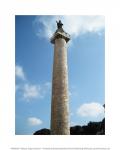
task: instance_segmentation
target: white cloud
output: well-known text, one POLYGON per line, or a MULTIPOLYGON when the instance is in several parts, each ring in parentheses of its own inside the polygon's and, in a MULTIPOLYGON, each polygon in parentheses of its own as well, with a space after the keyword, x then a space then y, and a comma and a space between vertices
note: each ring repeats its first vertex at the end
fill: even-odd
POLYGON ((19 94, 19 99, 21 99, 21 98, 28 102, 29 102, 36 99, 41 99, 45 98, 46 95, 49 94, 51 87, 51 83, 49 82, 44 82, 46 83, 39 85, 41 84, 32 84, 27 82, 29 81, 27 81, 24 83, 16 85, 16 91, 17 93, 15 94, 19 94))
POLYGON ((22 67, 23 66, 17 65, 15 67, 15 73, 16 77, 21 78, 19 79, 25 80, 25 74, 22 67))
POLYGON ((89 32, 91 33, 92 32, 100 34, 100 33, 104 28, 105 25, 104 16, 75 16, 71 15, 73 16, 38 16, 35 21, 35 24, 37 24, 37 35, 41 37, 45 37, 50 38, 53 34, 55 32, 56 26, 56 20, 59 20, 60 18, 64 25, 64 30, 71 35, 72 38, 78 37, 78 36, 86 33, 89 32), (40 24, 42 24, 42 28, 40 28, 40 24))
POLYGON ((25 72, 24 74, 23 68, 22 66, 16 65, 15 71, 16 75, 16 77, 17 77, 23 80, 22 81, 20 84, 20 82, 16 83, 16 94, 19 95, 19 99, 23 98, 24 100, 28 101, 28 102, 32 100, 40 98, 38 99, 40 99, 44 98, 50 91, 51 87, 51 83, 49 82, 44 82, 46 83, 39 85, 41 84, 31 84, 31 83, 25 76, 25 72))
POLYGON ((25 99, 38 98, 40 95, 40 86, 38 85, 36 85, 24 84, 23 89, 23 96, 25 99))
POLYGON ((104 108, 101 104, 93 102, 91 103, 86 103, 80 106, 77 111, 77 114, 83 117, 98 117, 99 115, 103 115, 104 113, 104 108))
POLYGON ((23 98, 29 101, 36 98, 42 99, 47 95, 50 90, 51 86, 51 84, 52 83, 48 82, 43 83, 45 84, 39 85, 33 84, 35 85, 31 84, 27 84, 29 83, 24 84, 23 89, 23 98))
POLYGON ((32 117, 30 117, 27 119, 28 125, 32 126, 41 125, 43 123, 42 120, 38 119, 40 118, 32 117))

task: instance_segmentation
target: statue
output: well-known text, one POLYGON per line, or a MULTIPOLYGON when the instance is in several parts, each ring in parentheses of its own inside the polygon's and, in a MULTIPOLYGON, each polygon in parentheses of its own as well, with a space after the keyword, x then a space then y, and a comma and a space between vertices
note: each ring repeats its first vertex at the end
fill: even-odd
POLYGON ((62 23, 60 19, 59 22, 56 21, 58 29, 62 29, 63 24, 62 23))

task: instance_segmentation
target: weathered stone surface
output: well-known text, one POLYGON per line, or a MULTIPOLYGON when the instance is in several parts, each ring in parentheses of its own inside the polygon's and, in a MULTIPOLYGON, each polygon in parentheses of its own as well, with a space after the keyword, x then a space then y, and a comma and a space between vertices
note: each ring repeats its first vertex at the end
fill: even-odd
MULTIPOLYGON (((69 119, 69 104, 68 87, 68 75, 67 58, 67 47, 66 42, 68 41, 68 37, 67 36, 62 37, 62 35, 60 35, 57 33, 56 32, 57 36, 55 34, 51 42, 53 43, 54 40, 54 57, 53 72, 52 89, 52 96, 51 113, 51 134, 54 135, 68 135, 70 134, 69 119)), ((64 35, 66 35, 65 33, 64 35)))

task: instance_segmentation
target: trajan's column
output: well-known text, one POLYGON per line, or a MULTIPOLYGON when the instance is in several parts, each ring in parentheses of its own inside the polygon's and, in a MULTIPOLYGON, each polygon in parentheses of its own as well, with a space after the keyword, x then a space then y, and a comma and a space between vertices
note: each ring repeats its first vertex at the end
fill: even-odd
POLYGON ((52 90, 52 95, 51 114, 51 134, 54 135, 68 135, 70 134, 69 117, 69 103, 68 84, 68 76, 67 57, 67 43, 70 39, 70 35, 65 32, 62 27, 63 25, 61 21, 59 19, 59 22, 57 22, 57 29, 56 31, 53 35, 51 39, 51 43, 54 44, 54 58, 53 71, 52 90))

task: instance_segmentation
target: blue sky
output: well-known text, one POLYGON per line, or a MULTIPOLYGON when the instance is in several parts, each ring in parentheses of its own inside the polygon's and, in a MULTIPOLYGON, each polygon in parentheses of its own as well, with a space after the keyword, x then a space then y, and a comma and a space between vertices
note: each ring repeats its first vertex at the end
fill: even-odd
POLYGON ((56 20, 61 19, 64 25, 63 27, 65 31, 71 35, 71 40, 68 46, 68 59, 69 81, 69 87, 70 109, 70 122, 71 126, 78 125, 82 125, 86 124, 90 121, 101 121, 104 116, 104 110, 102 106, 105 102, 105 89, 104 85, 105 79, 105 73, 104 68, 105 58, 104 39, 105 41, 104 32, 105 29, 104 24, 104 16, 16 16, 15 21, 16 47, 15 45, 16 55, 15 57, 16 61, 16 102, 15 113, 16 119, 15 124, 15 133, 19 135, 33 134, 37 130, 44 128, 50 128, 50 119, 51 97, 51 84, 52 76, 53 52, 53 46, 50 42, 50 38, 56 29, 56 20))

